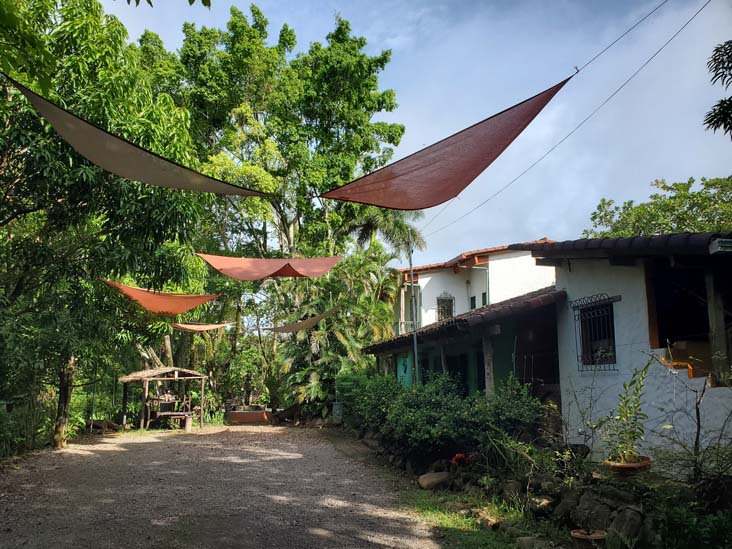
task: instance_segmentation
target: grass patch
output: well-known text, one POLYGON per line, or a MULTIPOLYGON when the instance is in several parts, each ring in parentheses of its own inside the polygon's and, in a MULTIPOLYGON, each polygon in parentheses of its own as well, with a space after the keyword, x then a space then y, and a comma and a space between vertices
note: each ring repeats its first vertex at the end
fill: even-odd
POLYGON ((402 506, 415 513, 426 523, 438 529, 440 539, 446 547, 459 548, 507 549, 516 547, 513 540, 505 534, 482 526, 475 517, 467 516, 459 511, 480 508, 486 514, 498 518, 507 519, 517 522, 521 521, 520 513, 501 504, 463 494, 442 491, 432 492, 415 488, 403 490, 401 497, 402 506))

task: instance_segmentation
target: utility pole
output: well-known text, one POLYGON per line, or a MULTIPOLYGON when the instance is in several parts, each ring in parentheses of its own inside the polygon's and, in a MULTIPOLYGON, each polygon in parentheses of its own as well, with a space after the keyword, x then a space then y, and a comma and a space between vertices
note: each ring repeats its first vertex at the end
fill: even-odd
POLYGON ((412 256, 413 252, 411 229, 408 229, 408 252, 410 283, 410 296, 412 315, 413 350, 413 385, 416 385, 417 380, 422 378, 418 374, 419 363, 418 358, 417 331, 417 308, 415 290, 412 256))

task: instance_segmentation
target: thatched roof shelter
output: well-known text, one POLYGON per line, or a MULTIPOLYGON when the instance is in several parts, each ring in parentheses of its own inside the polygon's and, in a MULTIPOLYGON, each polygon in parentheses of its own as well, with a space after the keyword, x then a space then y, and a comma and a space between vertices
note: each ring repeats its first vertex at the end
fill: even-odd
POLYGON ((196 371, 188 369, 171 367, 161 367, 157 368, 142 370, 134 372, 119 378, 120 382, 124 383, 148 381, 164 381, 194 379, 205 379, 209 376, 196 371))

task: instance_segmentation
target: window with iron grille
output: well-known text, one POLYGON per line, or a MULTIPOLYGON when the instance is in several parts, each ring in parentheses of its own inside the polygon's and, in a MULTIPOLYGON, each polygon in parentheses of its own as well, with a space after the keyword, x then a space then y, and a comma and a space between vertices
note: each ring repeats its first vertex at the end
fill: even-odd
POLYGON ((487 292, 482 292, 481 297, 482 306, 488 305, 487 304, 487 292))
POLYGON ((437 320, 440 321, 450 318, 454 316, 454 298, 451 296, 443 294, 443 295, 437 298, 437 320))
POLYGON ((600 370, 609 371, 616 370, 616 349, 614 325, 614 303, 620 301, 620 296, 611 297, 606 294, 598 294, 570 302, 570 306, 574 309, 578 366, 580 371, 591 370, 600 370))
POLYGON ((471 310, 476 308, 477 307, 476 302, 476 296, 471 296, 470 299, 470 308, 471 310))

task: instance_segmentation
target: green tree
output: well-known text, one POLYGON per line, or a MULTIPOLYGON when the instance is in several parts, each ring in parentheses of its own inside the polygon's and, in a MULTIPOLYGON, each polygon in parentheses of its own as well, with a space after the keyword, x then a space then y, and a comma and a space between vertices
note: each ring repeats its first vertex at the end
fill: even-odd
POLYGON ((652 186, 659 190, 651 195, 649 201, 637 204, 631 200, 617 206, 613 200, 603 198, 591 216, 592 228, 584 231, 583 236, 589 238, 634 236, 681 232, 732 231, 732 177, 710 179, 702 178, 698 185, 693 178, 683 182, 669 184, 662 180, 655 181, 652 186))
MULTIPOLYGON (((54 442, 57 447, 64 445, 73 384, 80 374, 88 378, 90 366, 117 352, 121 339, 119 299, 93 280, 97 277, 130 276, 143 285, 161 288, 166 284, 189 284, 190 241, 205 200, 199 195, 146 186, 109 175, 78 156, 38 115, 14 87, 3 81, 0 103, 0 190, 0 310, 0 353, 14 360, 2 361, 2 396, 25 391, 38 363, 42 364, 41 381, 57 383, 59 400, 54 442)), ((195 166, 187 115, 164 94, 154 98, 139 60, 138 49, 127 46, 125 29, 115 18, 106 16, 96 0, 68 0, 44 4, 48 11, 38 9, 28 25, 41 33, 43 42, 56 60, 52 99, 64 102, 71 110, 165 156, 195 166)), ((152 333, 147 326, 151 319, 139 317, 144 322, 130 322, 141 338, 152 333)))
MULTIPOLYGON (((716 46, 708 62, 708 68, 712 76, 711 81, 713 84, 720 83, 726 91, 732 84, 732 39, 716 46)), ((732 96, 718 101, 706 115, 704 122, 707 128, 715 131, 719 129, 723 130, 724 134, 729 134, 732 139, 732 96)))

